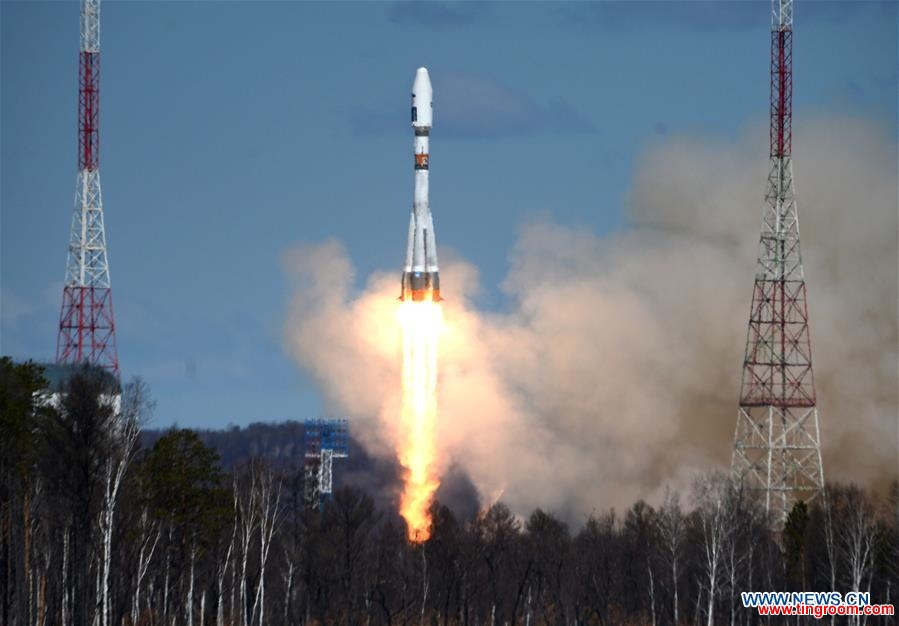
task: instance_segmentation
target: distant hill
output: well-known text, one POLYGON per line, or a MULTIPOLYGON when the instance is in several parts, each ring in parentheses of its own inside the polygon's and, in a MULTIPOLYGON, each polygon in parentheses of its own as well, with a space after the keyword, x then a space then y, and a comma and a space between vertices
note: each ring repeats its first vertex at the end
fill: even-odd
MULTIPOLYGON (((233 425, 221 430, 193 429, 206 445, 218 450, 223 468, 227 470, 234 465, 252 457, 261 457, 282 463, 288 468, 300 469, 304 462, 304 425, 298 421, 285 421, 277 423, 253 423, 243 428, 233 425)), ((401 489, 401 468, 395 460, 378 459, 370 456, 353 436, 350 425, 350 458, 334 461, 334 486, 353 485, 362 488, 372 496, 381 509, 394 509, 401 489)), ((453 468, 437 492, 438 499, 452 508, 457 515, 464 519, 474 516, 478 509, 477 493, 467 476, 453 468)), ((140 440, 143 447, 150 448, 169 429, 144 429, 140 440)))
MULTIPOLYGON (((222 466, 227 469, 236 463, 254 456, 259 456, 288 463, 302 465, 304 452, 304 432, 303 423, 296 421, 288 421, 279 423, 254 423, 244 428, 233 425, 221 430, 193 429, 207 446, 215 448, 221 457, 222 466)), ((142 445, 148 449, 170 429, 145 429, 142 434, 142 445)))

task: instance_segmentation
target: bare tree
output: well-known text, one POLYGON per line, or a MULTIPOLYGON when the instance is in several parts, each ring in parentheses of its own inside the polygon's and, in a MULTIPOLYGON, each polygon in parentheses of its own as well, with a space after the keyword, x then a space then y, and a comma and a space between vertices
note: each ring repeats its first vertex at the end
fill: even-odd
POLYGON ((739 489, 734 485, 732 490, 728 493, 727 506, 724 552, 723 567, 726 577, 729 605, 729 620, 730 626, 734 626, 736 621, 737 599, 741 578, 741 572, 745 571, 750 552, 745 546, 749 541, 749 536, 755 511, 739 489))
POLYGON ((248 608, 248 583, 247 579, 250 553, 250 547, 259 523, 258 516, 259 509, 255 500, 258 496, 258 491, 253 483, 256 475, 249 471, 250 484, 245 484, 245 480, 241 481, 236 472, 234 480, 234 491, 236 495, 238 534, 240 553, 240 567, 238 605, 240 626, 247 626, 248 608))
MULTIPOLYGON (((224 626, 224 583, 229 566, 232 562, 232 554, 236 543, 238 525, 235 520, 231 525, 231 532, 228 546, 222 560, 217 563, 216 583, 217 595, 216 626, 224 626)), ((237 511, 237 492, 233 489, 233 511, 237 511)), ((232 579, 236 576, 232 567, 232 579)))
POLYGON ((731 517, 737 497, 735 488, 730 478, 718 473, 711 473, 702 476, 695 482, 693 494, 696 505, 696 516, 701 536, 702 561, 704 581, 707 595, 707 626, 714 626, 715 604, 719 592, 723 565, 723 561, 732 529, 731 517))
MULTIPOLYGON (((834 506, 837 499, 837 494, 832 485, 828 485, 825 489, 821 503, 822 520, 824 544, 824 551, 826 556, 829 578, 829 589, 837 589, 837 583, 838 561, 839 557, 834 516, 834 506)), ((831 616, 830 622, 831 626, 835 623, 835 616, 831 616)))
POLYGON ((131 624, 137 624, 140 613, 140 607, 142 583, 146 575, 162 533, 158 523, 149 516, 148 506, 144 505, 141 512, 137 535, 140 545, 138 553, 131 610, 131 624))
POLYGON ((110 585, 109 581, 112 557, 112 541, 116 505, 120 488, 126 472, 133 458, 133 454, 143 425, 150 419, 154 406, 145 383, 138 377, 127 384, 121 397, 121 409, 112 427, 112 440, 104 466, 104 477, 102 502, 99 513, 99 527, 101 535, 102 551, 98 603, 101 608, 101 626, 110 626, 110 585))
MULTIPOLYGON (((863 587, 867 579, 870 590, 870 582, 874 561, 875 545, 878 531, 874 508, 864 492, 852 484, 842 494, 839 521, 836 526, 837 544, 847 566, 847 577, 850 590, 855 592, 864 591, 863 587)), ((861 616, 850 616, 850 623, 861 624, 861 616)))
POLYGON ((680 506, 680 498, 677 492, 667 488, 662 506, 659 510, 657 520, 658 530, 663 556, 668 566, 671 577, 671 587, 673 619, 675 625, 679 623, 679 591, 680 567, 686 531, 686 520, 680 506))
POLYGON ((267 563, 272 543, 273 537, 281 522, 283 513, 281 505, 282 482, 280 477, 276 475, 270 465, 258 459, 253 465, 251 470, 254 474, 252 485, 257 492, 254 501, 258 507, 259 545, 259 579, 252 614, 259 616, 258 622, 260 626, 264 624, 265 576, 267 563))

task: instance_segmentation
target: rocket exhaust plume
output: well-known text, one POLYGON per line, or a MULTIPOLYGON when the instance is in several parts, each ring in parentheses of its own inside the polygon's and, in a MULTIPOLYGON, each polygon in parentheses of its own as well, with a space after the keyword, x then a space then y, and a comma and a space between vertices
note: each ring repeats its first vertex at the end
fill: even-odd
POLYGON ((431 523, 429 509, 440 480, 436 474, 437 366, 438 342, 442 321, 435 235, 428 201, 429 149, 429 134, 432 123, 432 89, 427 69, 422 67, 417 70, 412 92, 411 120, 414 131, 414 152, 415 174, 414 201, 410 221, 406 257, 402 278, 399 313, 403 344, 401 430, 398 446, 398 458, 404 469, 404 486, 400 504, 400 512, 407 524, 408 539, 416 544, 425 541, 430 537, 431 523))
POLYGON ((403 338, 401 433, 399 441, 398 458, 404 469, 404 486, 400 503, 400 512, 407 524, 409 540, 416 543, 426 541, 430 535, 431 518, 429 508, 440 481, 435 471, 437 456, 435 443, 437 411, 436 395, 438 338, 442 321, 440 304, 430 301, 405 301, 400 304, 400 319, 403 338))

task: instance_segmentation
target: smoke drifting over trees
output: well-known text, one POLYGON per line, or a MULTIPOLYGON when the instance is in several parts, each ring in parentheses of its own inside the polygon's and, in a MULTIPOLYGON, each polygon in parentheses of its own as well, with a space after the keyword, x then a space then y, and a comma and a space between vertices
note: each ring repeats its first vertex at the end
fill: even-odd
MULTIPOLYGON (((624 212, 625 229, 603 237, 544 220, 526 222, 510 255, 510 269, 502 286, 515 305, 508 312, 478 312, 470 300, 479 287, 476 269, 462 259, 442 258, 446 336, 441 339, 439 398, 441 462, 459 464, 487 504, 499 496, 520 516, 544 506, 574 521, 602 506, 625 508, 641 497, 658 504, 667 483, 685 489, 698 471, 729 465, 767 164, 765 128, 757 125, 732 142, 676 136, 649 148, 639 161, 624 212)), ((826 478, 885 486, 897 473, 897 272, 897 205, 896 144, 884 130, 852 118, 806 116, 795 128, 796 175, 826 478)), ((318 383, 331 411, 350 417, 356 437, 375 455, 392 455, 399 377, 394 303, 397 271, 373 273, 361 295, 353 292, 353 265, 338 241, 289 250, 284 263, 295 292, 284 331, 289 351, 318 383)))

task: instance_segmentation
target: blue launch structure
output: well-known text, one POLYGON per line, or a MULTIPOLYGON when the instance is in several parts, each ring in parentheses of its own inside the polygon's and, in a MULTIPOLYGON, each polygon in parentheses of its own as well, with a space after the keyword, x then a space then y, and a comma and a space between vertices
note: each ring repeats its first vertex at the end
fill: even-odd
POLYGON ((304 467, 304 497, 306 505, 311 508, 321 508, 325 500, 330 500, 333 490, 333 458, 348 458, 349 448, 348 420, 344 419, 333 419, 311 418, 304 421, 305 462, 304 467))

